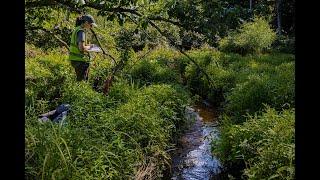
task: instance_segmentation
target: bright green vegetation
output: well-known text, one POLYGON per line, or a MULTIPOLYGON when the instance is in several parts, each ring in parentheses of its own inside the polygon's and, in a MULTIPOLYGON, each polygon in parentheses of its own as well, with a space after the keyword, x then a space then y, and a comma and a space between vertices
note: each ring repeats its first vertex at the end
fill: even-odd
POLYGON ((219 119, 221 124, 221 137, 220 141, 214 143, 213 152, 219 157, 226 167, 236 171, 235 169, 244 169, 244 178, 255 179, 262 179, 267 177, 271 177, 283 179, 293 179, 294 175, 294 108, 295 104, 294 77, 294 56, 290 54, 278 54, 248 55, 243 57, 235 54, 225 54, 215 51, 198 50, 190 53, 195 56, 202 66, 211 77, 214 85, 210 88, 202 73, 198 71, 194 65, 190 64, 186 66, 187 85, 193 93, 198 93, 217 105, 222 111, 219 119), (265 105, 270 107, 265 111, 265 105))
POLYGON ((147 58, 138 62, 123 72, 123 76, 119 76, 111 89, 110 94, 106 96, 92 89, 93 79, 101 75, 103 68, 106 73, 110 64, 103 60, 91 69, 91 76, 88 83, 76 83, 73 71, 64 56, 59 55, 55 52, 49 52, 36 58, 30 58, 26 60, 26 177, 55 177, 75 179, 110 178, 132 178, 143 172, 143 168, 154 167, 153 171, 161 178, 161 173, 168 165, 170 155, 165 151, 173 147, 172 141, 185 126, 183 117, 184 107, 191 102, 186 89, 181 84, 185 85, 191 92, 207 98, 223 110, 221 117, 221 141, 215 143, 214 151, 226 166, 240 168, 242 163, 246 163, 244 174, 253 179, 261 177, 293 177, 294 171, 294 55, 278 53, 242 56, 235 54, 228 54, 206 47, 188 52, 212 78, 214 84, 210 87, 200 71, 182 55, 173 50, 162 48, 154 49, 147 58), (55 108, 59 103, 70 103, 72 110, 67 119, 68 123, 64 128, 54 124, 37 122, 37 115, 55 108), (265 104, 270 106, 265 112, 265 104), (252 116, 245 116, 248 112, 252 116))
MULTIPOLYGON (((170 151, 175 148, 175 140, 188 126, 184 117, 185 107, 191 105, 200 98, 208 100, 220 110, 219 122, 221 133, 220 140, 213 142, 212 153, 220 159, 229 177, 245 179, 294 179, 295 175, 295 130, 295 87, 294 24, 290 19, 294 12, 288 11, 294 8, 294 3, 287 1, 282 6, 283 29, 286 33, 280 35, 275 33, 276 14, 274 5, 276 1, 256 1, 251 14, 249 1, 199 1, 195 2, 183 1, 112 1, 108 1, 103 5, 97 5, 100 1, 89 1, 83 6, 75 5, 70 1, 40 1, 26 0, 26 29, 25 124, 25 179, 146 179, 151 178, 162 179, 170 165, 170 151), (77 13, 72 10, 68 19, 66 7, 84 9, 93 14, 100 26, 95 29, 102 44, 110 55, 123 65, 117 73, 107 96, 102 93, 103 84, 114 66, 110 58, 97 53, 90 67, 89 82, 75 82, 75 72, 67 60, 67 52, 53 35, 68 43, 77 13), (72 106, 65 125, 38 122, 38 116, 55 108, 64 102, 72 106), (193 62, 177 50, 183 51, 195 61, 193 62), (150 24, 155 23, 162 33, 150 24), (56 2, 62 6, 52 6, 56 2), (47 34, 49 29, 53 34, 47 34)), ((89 32, 90 43, 98 44, 89 32)))
POLYGON ((27 179, 40 178, 49 179, 53 177, 57 179, 129 179, 139 175, 144 172, 144 168, 152 167, 151 172, 160 177, 163 169, 168 166, 169 157, 166 151, 172 147, 172 140, 178 133, 184 125, 183 115, 185 106, 190 103, 189 96, 184 88, 176 84, 162 84, 138 87, 135 83, 119 77, 111 89, 109 97, 92 89, 92 84, 83 82, 79 83, 75 82, 74 74, 64 56, 56 55, 56 52, 51 52, 46 55, 36 58, 26 59, 26 175, 27 179), (57 124, 38 122, 37 115, 53 109, 60 103, 69 103, 72 108, 67 120, 67 125, 62 127, 57 124))
POLYGON ((295 159, 295 142, 294 138, 295 128, 294 117, 295 113, 294 109, 283 110, 282 112, 278 112, 272 108, 266 107, 265 111, 260 115, 251 116, 247 118, 247 121, 240 125, 234 125, 226 116, 223 122, 224 124, 221 129, 222 133, 221 141, 220 141, 215 144, 218 149, 214 152, 225 162, 225 164, 237 169, 242 166, 244 166, 243 178, 254 179, 294 179, 295 171, 294 163, 295 159))
MULTIPOLYGON (((266 179, 270 178, 283 179, 294 179, 294 137, 295 97, 295 58, 293 54, 289 54, 272 51, 268 53, 253 53, 242 56, 236 53, 224 52, 202 48, 204 49, 189 51, 189 55, 194 57, 203 70, 207 71, 213 82, 210 87, 204 75, 194 64, 190 64, 185 65, 185 70, 186 84, 192 93, 196 93, 208 99, 222 110, 219 120, 221 125, 221 139, 213 144, 213 154, 218 156, 228 170, 229 175, 245 179, 266 179)), ((242 53, 235 49, 235 52, 242 53)), ((264 40, 258 37, 256 39, 264 40)), ((258 22, 255 26, 262 22, 258 22)))
POLYGON ((270 27, 267 21, 262 18, 256 18, 251 22, 243 24, 239 30, 239 32, 232 32, 227 36, 221 40, 219 45, 222 50, 231 52, 233 51, 237 51, 241 53, 241 54, 245 54, 251 52, 259 53, 260 52, 264 49, 269 48, 273 42, 276 38, 276 34, 270 27))

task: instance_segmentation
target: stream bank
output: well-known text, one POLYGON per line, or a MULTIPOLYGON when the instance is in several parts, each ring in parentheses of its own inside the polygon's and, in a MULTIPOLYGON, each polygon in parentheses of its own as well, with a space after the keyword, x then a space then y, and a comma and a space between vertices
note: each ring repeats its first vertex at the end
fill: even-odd
POLYGON ((211 142, 219 138, 219 132, 217 120, 218 114, 216 110, 213 106, 208 103, 204 101, 186 109, 186 115, 187 121, 192 122, 190 128, 178 139, 177 144, 177 148, 172 154, 171 180, 178 180, 182 179, 189 180, 213 180, 211 179, 219 180, 222 178, 218 175, 222 172, 222 166, 218 159, 212 155, 211 150, 211 142))

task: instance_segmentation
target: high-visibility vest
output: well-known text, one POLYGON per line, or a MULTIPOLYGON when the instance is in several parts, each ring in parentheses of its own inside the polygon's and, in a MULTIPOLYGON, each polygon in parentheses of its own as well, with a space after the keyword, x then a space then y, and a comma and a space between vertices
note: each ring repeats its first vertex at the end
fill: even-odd
MULTIPOLYGON (((69 60, 74 61, 81 61, 88 62, 90 61, 89 57, 80 51, 78 46, 77 43, 77 34, 79 30, 85 30, 80 27, 82 26, 77 26, 73 32, 72 31, 71 40, 69 51, 69 60)), ((85 35, 85 44, 87 43, 86 39, 87 39, 85 35)))

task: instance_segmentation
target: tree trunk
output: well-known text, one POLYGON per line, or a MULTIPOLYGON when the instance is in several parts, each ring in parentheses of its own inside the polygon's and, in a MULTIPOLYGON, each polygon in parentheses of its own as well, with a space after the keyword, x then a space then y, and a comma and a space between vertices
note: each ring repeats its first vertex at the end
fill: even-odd
POLYGON ((282 31, 281 22, 281 7, 280 9, 282 1, 283 0, 277 0, 276 3, 277 17, 277 31, 278 35, 281 35, 281 29, 282 31))
POLYGON ((249 0, 249 5, 250 3, 249 7, 250 9, 249 8, 251 19, 253 17, 252 4, 252 0, 249 0))

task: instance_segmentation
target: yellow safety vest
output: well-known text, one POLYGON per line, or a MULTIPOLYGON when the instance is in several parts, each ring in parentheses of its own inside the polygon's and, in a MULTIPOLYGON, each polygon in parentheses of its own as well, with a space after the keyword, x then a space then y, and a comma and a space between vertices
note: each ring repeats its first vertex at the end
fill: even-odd
MULTIPOLYGON (((77 26, 73 32, 72 33, 71 38, 71 42, 69 50, 69 60, 74 61, 78 61, 89 62, 90 60, 90 58, 79 50, 77 43, 77 34, 79 30, 85 30, 80 27, 82 26, 77 26)), ((87 44, 87 39, 85 35, 85 44, 87 44)))

